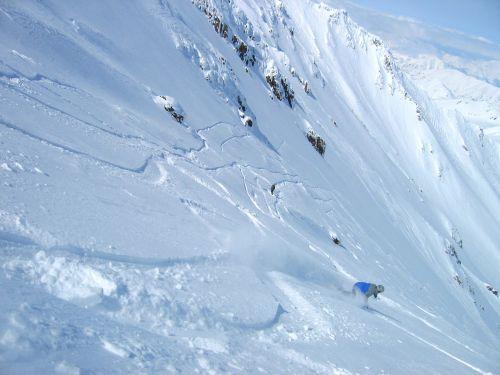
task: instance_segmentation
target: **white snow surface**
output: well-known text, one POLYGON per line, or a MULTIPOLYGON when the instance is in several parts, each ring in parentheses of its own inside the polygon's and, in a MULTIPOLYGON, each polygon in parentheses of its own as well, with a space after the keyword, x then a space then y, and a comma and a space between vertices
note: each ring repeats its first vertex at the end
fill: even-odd
POLYGON ((500 373, 500 298, 492 292, 500 290, 500 140, 499 47, 486 41, 371 12, 347 2, 320 0, 148 0, 120 2, 80 1, 0 2, 0 374, 183 373, 472 374, 500 373), (385 292, 367 308, 351 296, 351 286, 357 279, 385 285, 385 292), (308 142, 306 135, 320 136, 327 146, 322 156, 308 142), (181 124, 163 107, 167 104, 185 116, 181 124))

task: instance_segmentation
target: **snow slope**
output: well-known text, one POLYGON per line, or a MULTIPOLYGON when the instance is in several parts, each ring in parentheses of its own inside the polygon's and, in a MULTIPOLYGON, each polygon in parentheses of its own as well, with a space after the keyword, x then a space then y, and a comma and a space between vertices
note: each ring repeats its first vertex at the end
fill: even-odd
MULTIPOLYGON (((487 178, 490 174, 497 176, 489 182, 496 185, 498 176, 498 159, 500 155, 500 85, 500 46, 482 38, 466 35, 456 31, 431 27, 414 20, 402 17, 395 17, 379 13, 342 0, 329 0, 332 5, 348 9, 356 21, 383 39, 391 47, 399 67, 410 77, 413 83, 419 87, 447 117, 447 121, 452 123, 473 138, 479 138, 484 149, 478 160, 488 172, 487 178)), ((467 140, 464 140, 463 148, 468 151, 467 140)))
MULTIPOLYGON (((482 75, 442 66, 443 56, 426 51, 434 58, 406 55, 401 47, 394 57, 383 41, 355 23, 347 13, 328 1, 214 0, 151 0, 116 4, 101 2, 3 2, 0 6, 0 362, 1 373, 88 373, 160 372, 243 373, 494 373, 500 371, 500 302, 494 292, 500 288, 500 221, 497 80, 488 70, 482 75), (353 281, 364 280, 385 284, 386 292, 366 310, 349 295, 353 281), (318 153, 307 138, 319 145, 324 141, 324 154, 318 153)), ((464 56, 471 70, 479 66, 464 56)), ((362 20, 363 9, 353 13, 362 20)))

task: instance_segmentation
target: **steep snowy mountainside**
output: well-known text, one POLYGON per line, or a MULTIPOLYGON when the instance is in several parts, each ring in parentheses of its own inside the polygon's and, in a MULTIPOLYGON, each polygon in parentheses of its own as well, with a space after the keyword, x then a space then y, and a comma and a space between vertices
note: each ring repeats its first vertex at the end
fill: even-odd
POLYGON ((497 160, 500 153, 500 87, 490 84, 465 73, 459 69, 448 65, 445 61, 431 56, 421 55, 414 59, 400 54, 398 58, 399 63, 417 85, 424 90, 443 111, 456 113, 459 121, 462 116, 469 125, 470 132, 481 140, 482 147, 487 147, 497 160))
POLYGON ((458 106, 441 90, 452 85, 453 95, 471 95, 467 88, 457 83, 456 71, 434 75, 417 63, 419 58, 393 55, 383 39, 368 32, 330 1, 214 0, 151 0, 116 4, 104 2, 25 2, 0 4, 0 321, 0 373, 160 372, 375 373, 485 373, 499 371, 500 210, 498 144, 492 134, 498 120, 477 115, 488 102, 495 113, 496 86, 489 81, 467 75, 481 91, 474 114, 465 106, 458 106), (357 279, 385 284, 386 292, 366 309, 350 296, 351 286, 357 279))
POLYGON ((497 161, 500 154, 499 136, 500 132, 500 46, 482 38, 470 36, 451 30, 437 28, 403 17, 395 17, 379 13, 342 0, 329 0, 333 5, 344 7, 350 11, 355 20, 386 41, 392 50, 400 68, 411 77, 412 81, 431 98, 436 105, 445 112, 457 114, 458 119, 451 119, 458 127, 463 122, 467 123, 469 133, 477 138, 479 137, 489 157, 482 162, 498 176, 497 161))
POLYGON ((402 54, 414 57, 425 55, 433 56, 443 60, 447 64, 476 78, 498 86, 500 75, 500 46, 483 38, 469 35, 453 30, 435 27, 407 17, 398 17, 377 12, 358 5, 351 1, 339 0, 327 0, 332 6, 347 9, 353 19, 367 29, 383 38, 390 45, 391 49, 395 50, 402 54))

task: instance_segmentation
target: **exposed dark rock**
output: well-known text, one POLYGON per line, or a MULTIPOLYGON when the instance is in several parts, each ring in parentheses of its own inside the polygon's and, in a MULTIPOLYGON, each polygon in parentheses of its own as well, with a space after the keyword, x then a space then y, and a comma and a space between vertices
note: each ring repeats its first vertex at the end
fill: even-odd
POLYGON ((416 113, 417 113, 417 117, 418 121, 422 121, 423 120, 423 116, 421 108, 417 106, 416 113))
POLYGON ((267 82, 271 88, 274 95, 277 99, 281 101, 286 99, 288 103, 291 108, 293 107, 294 93, 293 89, 289 85, 286 79, 282 77, 278 74, 274 75, 267 74, 265 78, 267 82), (278 76, 278 81, 277 79, 278 76))
POLYGON ((494 289, 492 286, 488 285, 486 285, 486 288, 497 297, 499 297, 499 293, 498 290, 494 289))
POLYGON ((213 16, 212 24, 213 24, 215 31, 223 37, 226 38, 228 37, 228 25, 222 22, 220 18, 217 16, 213 16))
POLYGON ((387 70, 388 71, 392 71, 391 64, 390 60, 388 56, 385 56, 384 63, 385 67, 387 70))
POLYGON ((283 88, 285 94, 285 98, 286 98, 288 102, 290 107, 292 107, 292 102, 294 98, 294 93, 292 89, 289 86, 284 78, 281 78, 281 84, 283 88))
POLYGON ((457 228, 453 227, 451 231, 451 234, 452 238, 456 244, 457 245, 461 248, 463 248, 463 242, 460 236, 460 234, 457 228))
POLYGON ((240 42, 238 49, 238 52, 241 60, 244 60, 246 54, 248 50, 248 49, 247 45, 243 42, 240 42))
POLYGON ((308 94, 312 93, 311 92, 311 90, 308 82, 306 81, 305 80, 304 87, 304 91, 308 94))
POLYGON ((165 110, 170 113, 175 120, 179 123, 182 123, 184 119, 184 116, 180 114, 178 114, 172 106, 164 106, 165 110))
POLYGON ((457 264, 460 265, 462 263, 454 246, 450 244, 449 243, 446 247, 446 254, 450 255, 450 257, 454 258, 457 264))
POLYGON ((238 96, 237 99, 239 107, 239 109, 243 112, 247 111, 246 110, 246 106, 244 105, 242 100, 240 96, 238 96))
POLYGON ((238 111, 242 122, 245 126, 252 127, 254 122, 253 117, 254 116, 251 110, 249 110, 247 105, 244 99, 240 96, 237 97, 238 107, 238 111))
POLYGON ((326 150, 326 144, 324 140, 321 137, 314 133, 315 132, 311 130, 306 134, 307 138, 311 144, 316 150, 319 154, 323 156, 326 150))
POLYGON ((171 115, 178 123, 182 123, 184 120, 184 113, 182 109, 175 99, 170 97, 165 96, 161 95, 163 96, 160 96, 161 100, 159 104, 163 105, 164 109, 171 114, 171 115))
MULTIPOLYGON (((251 53, 249 46, 235 34, 231 32, 231 30, 228 24, 223 22, 221 16, 217 14, 215 10, 205 2, 192 0, 193 2, 199 9, 203 11, 213 26, 215 31, 222 37, 226 39, 231 35, 231 42, 235 47, 238 54, 240 58, 246 65, 250 65, 254 66, 256 62, 256 58, 254 53, 251 53)), ((246 27, 245 32, 252 40, 253 37, 246 27)))
POLYGON ((278 87, 278 85, 274 76, 271 76, 267 75, 266 77, 266 81, 272 89, 273 93, 278 100, 282 100, 281 92, 280 91, 278 87))

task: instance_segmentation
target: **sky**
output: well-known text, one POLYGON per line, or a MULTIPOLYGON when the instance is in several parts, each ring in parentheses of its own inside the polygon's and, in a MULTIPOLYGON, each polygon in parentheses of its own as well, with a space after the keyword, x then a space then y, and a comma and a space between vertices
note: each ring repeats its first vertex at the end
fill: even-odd
POLYGON ((499 45, 500 45, 500 0, 385 0, 351 0, 351 2, 374 10, 394 15, 409 17, 427 24, 456 30, 470 35, 483 37, 499 45))

